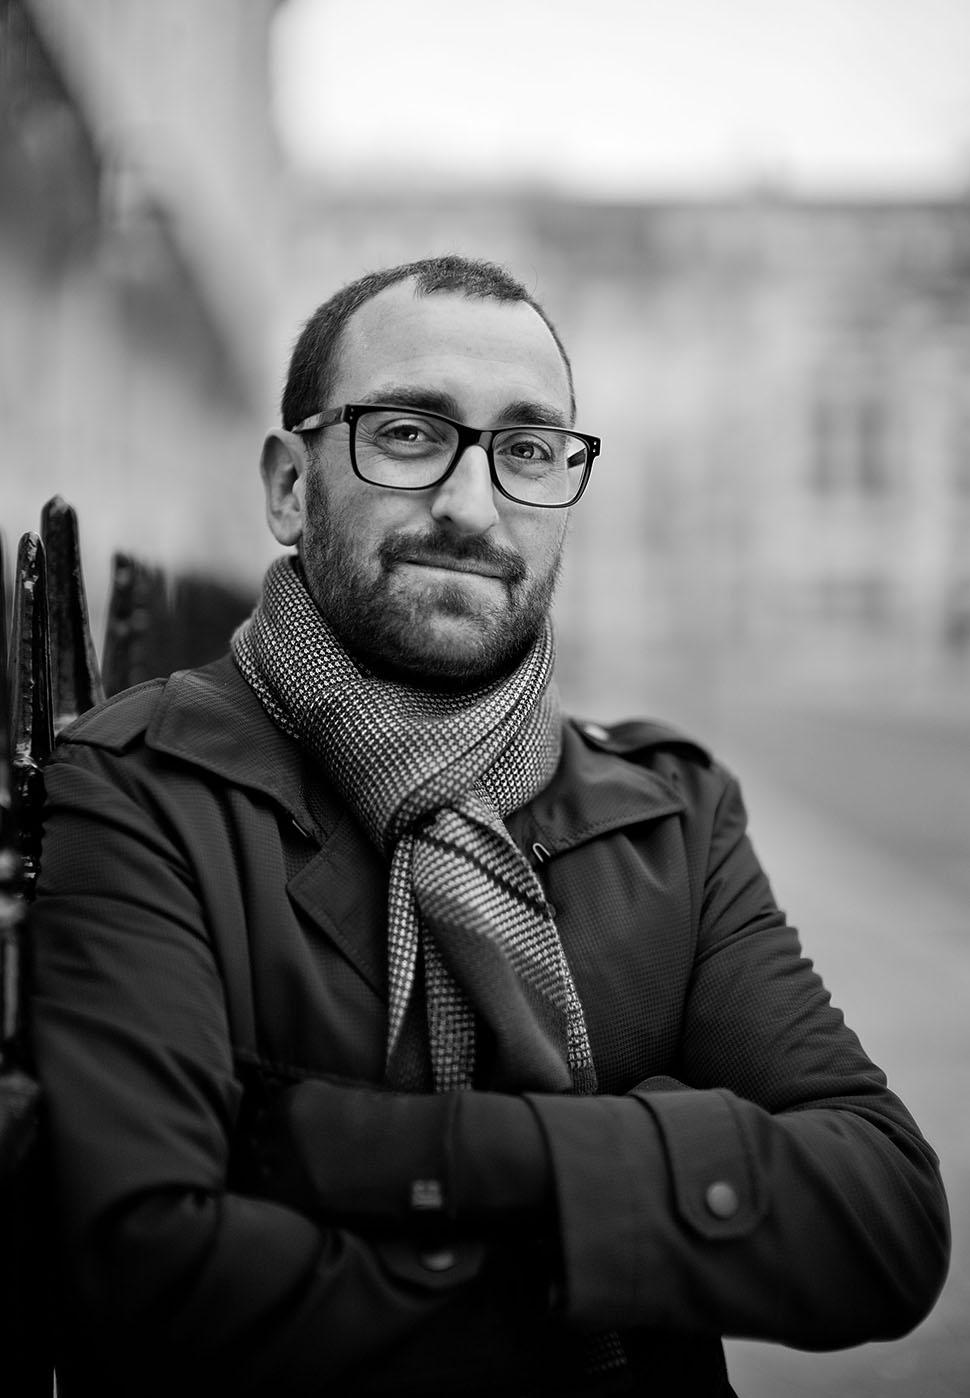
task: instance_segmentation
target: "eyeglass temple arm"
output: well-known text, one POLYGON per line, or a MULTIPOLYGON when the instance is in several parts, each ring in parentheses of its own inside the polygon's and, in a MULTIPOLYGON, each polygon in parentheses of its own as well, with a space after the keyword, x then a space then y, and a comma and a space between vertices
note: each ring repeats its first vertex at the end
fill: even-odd
POLYGON ((317 413, 305 419, 290 430, 297 434, 302 434, 321 429, 342 421, 346 421, 346 406, 317 413))

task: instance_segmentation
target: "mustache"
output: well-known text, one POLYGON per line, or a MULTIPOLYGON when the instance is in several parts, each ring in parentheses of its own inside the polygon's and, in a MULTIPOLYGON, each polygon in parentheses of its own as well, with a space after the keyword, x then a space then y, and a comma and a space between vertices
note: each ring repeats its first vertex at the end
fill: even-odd
POLYGON ((502 548, 478 535, 456 536, 438 527, 433 527, 428 531, 418 534, 400 532, 388 536, 379 547, 379 558, 385 570, 409 559, 416 553, 432 556, 444 562, 472 562, 482 564, 496 571, 507 585, 522 584, 527 578, 527 569, 522 557, 510 549, 502 548))

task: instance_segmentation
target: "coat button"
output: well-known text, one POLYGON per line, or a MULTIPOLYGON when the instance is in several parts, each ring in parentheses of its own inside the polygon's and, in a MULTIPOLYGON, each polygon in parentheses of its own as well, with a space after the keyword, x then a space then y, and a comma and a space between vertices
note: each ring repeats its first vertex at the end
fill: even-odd
POLYGON ((729 1183, 725 1181, 716 1181, 707 1188, 705 1195, 705 1202, 710 1213, 719 1219, 726 1220, 735 1216, 738 1211, 740 1203, 736 1189, 729 1183))
POLYGON ((609 739, 610 735, 607 729, 598 723, 592 722, 586 722, 581 726, 586 735, 597 741, 605 741, 609 739))
POLYGON ((455 1266, 457 1259, 455 1252, 450 1249, 443 1248, 434 1251, 424 1252, 419 1255, 419 1262, 428 1271, 437 1273, 448 1271, 455 1266))

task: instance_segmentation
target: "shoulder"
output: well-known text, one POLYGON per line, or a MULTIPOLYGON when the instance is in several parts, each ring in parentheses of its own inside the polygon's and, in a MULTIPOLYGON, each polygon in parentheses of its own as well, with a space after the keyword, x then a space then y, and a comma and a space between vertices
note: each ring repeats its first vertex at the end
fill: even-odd
POLYGON ((575 717, 568 720, 588 748, 645 765, 651 765, 665 754, 696 765, 704 769, 713 769, 716 765, 711 751, 696 739, 677 728, 652 719, 630 719, 608 725, 575 717))
POLYGON ((239 691, 245 688, 229 657, 225 656, 200 669, 176 671, 168 677, 149 680, 119 693, 82 715, 59 736, 55 757, 78 747, 101 749, 108 753, 123 754, 142 745, 150 731, 155 732, 163 722, 170 723, 173 714, 193 726, 208 718, 224 718, 223 710, 237 708, 239 691))
POLYGON ((58 752, 72 745, 91 746, 122 753, 144 735, 156 712, 168 681, 163 678, 147 681, 115 695, 83 714, 60 734, 57 747, 58 752))
MULTIPOLYGON (((673 725, 653 719, 629 719, 609 724, 571 717, 567 725, 595 764, 598 755, 604 764, 619 759, 629 771, 633 770, 665 791, 686 813, 689 820, 700 819, 703 823, 725 816, 730 809, 742 802, 737 781, 732 771, 716 758, 710 748, 693 736, 673 725)), ((588 773, 594 771, 587 763, 582 765, 588 773)))

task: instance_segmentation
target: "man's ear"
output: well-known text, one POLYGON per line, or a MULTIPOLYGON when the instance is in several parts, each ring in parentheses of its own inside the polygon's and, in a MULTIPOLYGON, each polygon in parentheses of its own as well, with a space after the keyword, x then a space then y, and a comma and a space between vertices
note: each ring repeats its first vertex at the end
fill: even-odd
POLYGON ((267 522, 278 543, 288 546, 296 545, 303 532, 305 484, 303 480, 308 464, 307 452, 301 436, 283 429, 273 429, 264 442, 260 463, 260 469, 265 491, 267 522))

